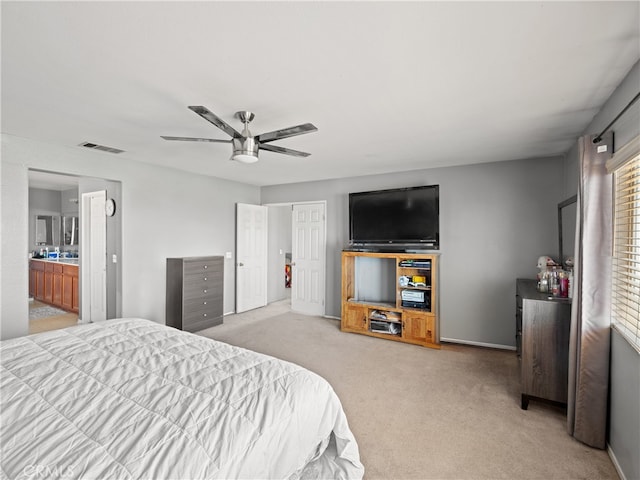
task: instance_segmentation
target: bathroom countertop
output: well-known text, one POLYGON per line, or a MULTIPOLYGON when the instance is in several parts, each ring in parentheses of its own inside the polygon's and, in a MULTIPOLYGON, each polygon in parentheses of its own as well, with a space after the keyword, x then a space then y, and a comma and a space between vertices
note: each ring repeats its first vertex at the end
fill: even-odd
POLYGON ((56 263, 62 263, 74 265, 78 265, 78 258, 48 258, 50 259, 42 258, 30 258, 30 260, 37 261, 56 263))

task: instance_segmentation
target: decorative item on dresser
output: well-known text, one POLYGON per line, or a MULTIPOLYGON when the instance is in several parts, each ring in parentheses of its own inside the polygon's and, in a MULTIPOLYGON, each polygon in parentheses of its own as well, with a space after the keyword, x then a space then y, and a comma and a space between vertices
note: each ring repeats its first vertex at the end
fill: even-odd
POLYGON ((166 325, 191 332, 202 330, 223 323, 223 278, 224 260, 223 256, 209 256, 203 257, 167 258, 166 283, 167 287, 166 298, 166 325))
POLYGON ((571 300, 567 298, 555 297, 537 291, 536 280, 524 279, 517 279, 516 290, 516 345, 521 364, 521 409, 527 409, 530 398, 542 399, 561 404, 567 404, 568 378, 569 340, 571 317, 571 300))

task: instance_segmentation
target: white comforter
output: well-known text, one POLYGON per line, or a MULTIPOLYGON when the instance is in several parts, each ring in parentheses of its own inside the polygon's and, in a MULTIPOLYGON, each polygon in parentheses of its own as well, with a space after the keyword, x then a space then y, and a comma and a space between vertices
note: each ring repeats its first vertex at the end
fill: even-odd
POLYGON ((362 478, 363 472, 357 445, 338 399, 330 385, 318 375, 291 363, 139 319, 119 319, 3 341, 1 345, 0 409, 1 474, 2 478, 162 479, 245 478, 259 479, 313 477, 324 478, 362 478))

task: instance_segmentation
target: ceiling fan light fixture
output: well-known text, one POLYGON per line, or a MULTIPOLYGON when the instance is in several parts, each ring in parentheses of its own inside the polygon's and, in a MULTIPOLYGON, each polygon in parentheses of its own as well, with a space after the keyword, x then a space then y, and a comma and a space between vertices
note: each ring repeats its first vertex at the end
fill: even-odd
POLYGON ((258 161, 258 159, 257 155, 242 153, 234 153, 231 159, 242 163, 250 164, 258 161))
POLYGON ((258 144, 253 137, 244 137, 242 138, 236 138, 232 139, 233 147, 233 153, 231 159, 237 161, 248 164, 258 162, 258 144))

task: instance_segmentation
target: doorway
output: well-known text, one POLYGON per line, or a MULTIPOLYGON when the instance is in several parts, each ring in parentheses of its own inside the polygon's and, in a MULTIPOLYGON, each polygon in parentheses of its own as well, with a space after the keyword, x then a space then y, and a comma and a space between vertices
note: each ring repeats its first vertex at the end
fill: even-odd
MULTIPOLYGON (((60 172, 29 169, 28 174, 29 206, 28 205, 29 244, 27 248, 32 259, 39 256, 42 247, 43 258, 48 252, 58 253, 59 261, 54 263, 58 269, 60 264, 73 264, 77 267, 78 275, 70 282, 62 284, 61 293, 63 297, 61 302, 51 302, 48 297, 44 299, 45 308, 34 299, 29 302, 31 316, 37 317, 39 325, 32 329, 30 320, 30 330, 42 331, 67 327, 70 322, 82 322, 81 306, 84 295, 90 295, 80 286, 82 276, 80 270, 86 251, 79 240, 80 234, 83 230, 81 215, 82 205, 79 201, 83 193, 104 190, 109 198, 114 200, 115 204, 120 205, 121 193, 121 182, 112 180, 72 175, 60 172), (36 243, 36 218, 38 214, 60 218, 60 232, 58 245, 52 240, 50 245, 41 245, 36 243), (48 200, 37 201, 39 195, 48 200), (75 313, 75 320, 71 320, 71 313, 75 313), (68 292, 76 292, 75 298, 68 292)), ((122 316, 122 266, 120 262, 122 249, 121 242, 121 219, 122 211, 119 207, 112 216, 108 216, 106 220, 106 304, 106 318, 116 318, 122 316)), ((33 290, 32 285, 35 281, 30 272, 29 293, 33 290)))
POLYGON ((28 249, 30 258, 29 265, 29 334, 73 326, 78 323, 78 277, 79 245, 77 234, 79 208, 78 195, 79 181, 78 177, 34 170, 28 170, 28 249))
POLYGON ((310 315, 325 315, 326 283, 326 201, 316 201, 314 202, 300 202, 269 204, 268 243, 268 303, 287 301, 293 311, 310 315))

